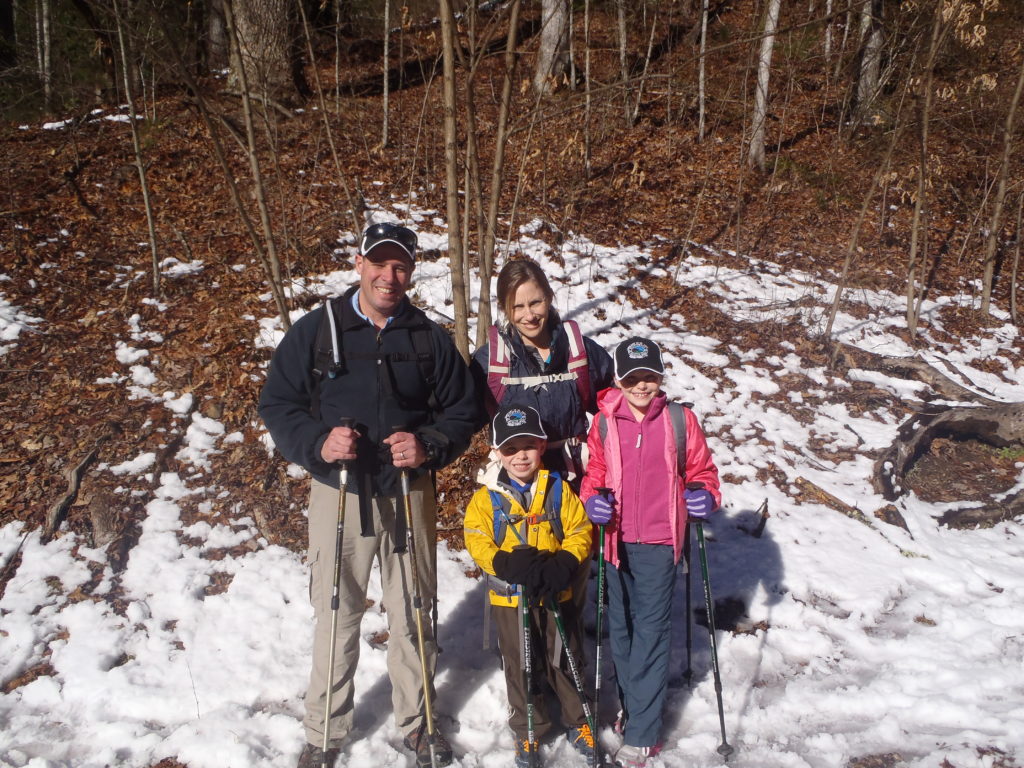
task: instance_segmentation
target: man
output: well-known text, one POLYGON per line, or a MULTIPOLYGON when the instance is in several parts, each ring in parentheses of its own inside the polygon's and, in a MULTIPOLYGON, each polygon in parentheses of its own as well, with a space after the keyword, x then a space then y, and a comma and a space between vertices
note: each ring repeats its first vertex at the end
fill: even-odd
MULTIPOLYGON (((379 562, 389 633, 387 656, 395 722, 420 765, 430 765, 422 673, 411 589, 411 570, 400 478, 402 472, 409 472, 415 555, 425 611, 436 594, 436 501, 430 472, 448 464, 464 451, 480 422, 479 400, 469 371, 448 334, 406 298, 415 265, 417 235, 405 227, 380 222, 365 230, 355 264, 359 285, 298 320, 276 349, 258 408, 281 454, 311 472, 308 559, 311 571, 310 592, 315 614, 312 672, 305 700, 305 746, 297 767, 322 765, 327 686, 333 684, 326 764, 333 765, 342 739, 352 727, 355 676, 368 581, 374 560, 379 562), (334 669, 328 671, 341 462, 348 466, 334 669)), ((423 649, 432 681, 437 648, 429 620, 425 620, 423 649)), ((435 728, 434 749, 438 765, 448 765, 453 757, 449 743, 435 728)))

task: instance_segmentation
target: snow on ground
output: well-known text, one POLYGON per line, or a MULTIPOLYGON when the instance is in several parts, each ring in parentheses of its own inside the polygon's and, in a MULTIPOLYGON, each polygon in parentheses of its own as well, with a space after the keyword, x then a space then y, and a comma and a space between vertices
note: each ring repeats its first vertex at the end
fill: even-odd
MULTIPOLYGON (((575 235, 565 242, 556 264, 547 246, 526 226, 514 245, 556 275, 556 306, 608 348, 632 333, 652 336, 667 349, 669 395, 695 403, 724 477, 725 506, 708 527, 708 555, 715 598, 735 597, 747 605, 747 634, 717 634, 726 738, 735 749, 730 765, 763 768, 841 768, 857 757, 888 754, 904 765, 951 768, 1021 765, 1024 755, 1024 576, 1021 520, 978 531, 950 531, 935 522, 947 506, 908 497, 897 503, 910 531, 876 521, 870 513, 886 504, 870 487, 871 462, 859 454, 889 445, 900 418, 883 407, 855 415, 829 394, 849 385, 790 356, 742 349, 677 317, 612 297, 628 278, 628 269, 648 254, 636 243, 609 249, 575 235), (818 504, 795 502, 793 483, 802 476, 867 514, 867 525, 818 504), (781 375, 800 375, 807 380, 785 411, 772 401, 781 375), (772 514, 761 536, 752 535, 763 503, 772 514), (725 379, 703 376, 696 365, 718 366, 725 379), (786 481, 759 482, 759 468, 786 481)), ((230 520, 184 526, 179 512, 184 497, 215 498, 217 453, 242 437, 194 413, 178 456, 190 470, 163 474, 122 580, 127 602, 120 614, 104 603, 66 597, 100 571, 102 594, 112 579, 105 555, 67 533, 45 545, 17 522, 0 528, 0 565, 21 551, 22 563, 0 600, 0 685, 46 660, 54 671, 0 695, 0 767, 145 768, 170 757, 195 768, 267 768, 293 765, 303 740, 300 721, 311 646, 307 577, 300 555, 267 544, 243 508, 230 520), (205 551, 252 541, 257 547, 237 559, 208 560, 205 551), (233 576, 225 593, 205 594, 217 574, 233 576)), ((503 768, 512 764, 512 737, 505 726, 504 682, 493 652, 482 650, 483 593, 467 554, 442 548, 439 559, 441 654, 437 703, 462 768, 503 768)), ((655 267, 651 273, 709 293, 722 311, 751 320, 768 320, 820 331, 836 287, 763 260, 741 270, 716 267, 713 253, 696 245, 675 276, 655 267)), ((693 625, 692 686, 684 685, 686 622, 681 577, 677 602, 673 684, 666 717, 665 752, 652 764, 669 768, 718 765, 722 740, 707 632, 693 625)), ((370 641, 386 620, 373 608, 365 616, 354 731, 344 756, 347 767, 413 766, 392 721, 383 649, 370 641)), ((941 331, 939 307, 964 297, 939 297, 922 308, 934 328, 930 356, 955 367, 969 384, 1007 401, 1024 400, 1020 340, 1008 318, 979 337, 948 343, 941 331)), ((893 332, 903 327, 902 296, 862 289, 850 295, 833 328, 840 340, 887 355, 911 353, 893 332)), ((131 344, 142 337, 157 345, 161 338, 136 317, 111 351, 117 366, 105 381, 184 416, 192 410, 188 394, 153 391, 152 358, 131 344)), ((447 260, 443 258, 418 265, 413 299, 442 319, 451 319, 447 260)), ((406 211, 420 227, 423 247, 446 250, 436 211, 406 211)), ((328 296, 354 280, 348 268, 308 281, 304 288, 328 296)), ((0 337, 10 339, 31 322, 0 297, 0 337)), ((151 471, 152 453, 99 469, 128 478, 151 471)), ((278 321, 253 318, 255 343, 271 348, 281 336, 278 321)), ((559 738, 545 748, 546 765, 583 766, 559 738)), ((615 714, 611 663, 606 652, 601 716, 604 723, 615 714)), ((917 388, 864 371, 856 375, 913 401, 917 388)), ((691 590, 694 608, 704 603, 697 573, 691 590)), ((350 234, 337 247, 341 258, 355 253, 350 234)), ((617 739, 604 727, 601 741, 614 748, 617 739)), ((370 596, 379 605, 379 585, 371 581, 370 596)))

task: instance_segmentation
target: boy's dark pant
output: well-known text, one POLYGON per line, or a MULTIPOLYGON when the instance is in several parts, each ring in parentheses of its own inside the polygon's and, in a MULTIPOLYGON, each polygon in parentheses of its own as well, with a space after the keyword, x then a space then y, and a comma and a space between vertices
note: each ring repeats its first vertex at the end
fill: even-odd
MULTIPOLYGON (((530 608, 530 613, 534 698, 534 737, 539 741, 553 726, 546 707, 543 680, 547 680, 559 700, 565 725, 569 727, 578 727, 585 723, 586 719, 564 652, 552 663, 553 651, 561 644, 553 613, 546 606, 530 608)), ((509 707, 509 724, 517 740, 525 740, 527 735, 526 694, 524 674, 521 662, 521 644, 522 634, 518 608, 499 606, 493 606, 493 614, 503 661, 509 707)), ((560 603, 564 626, 573 658, 583 680, 583 657, 579 614, 572 599, 560 603)))
POLYGON ((626 744, 640 747, 657 745, 661 739, 662 713, 668 681, 671 632, 671 611, 676 572, 672 545, 634 544, 622 542, 619 547, 620 561, 618 568, 609 565, 607 572, 609 635, 621 702, 626 718, 624 737, 626 744))

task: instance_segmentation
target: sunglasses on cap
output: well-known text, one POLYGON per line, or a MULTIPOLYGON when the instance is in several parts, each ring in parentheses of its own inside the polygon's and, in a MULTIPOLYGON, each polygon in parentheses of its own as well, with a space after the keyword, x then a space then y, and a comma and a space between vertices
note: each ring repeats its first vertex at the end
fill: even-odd
POLYGON ((364 232, 361 243, 361 253, 365 255, 376 246, 386 242, 391 242, 397 244, 405 250, 411 260, 415 260, 415 252, 417 244, 417 236, 413 231, 405 227, 386 222, 382 222, 368 227, 364 232))

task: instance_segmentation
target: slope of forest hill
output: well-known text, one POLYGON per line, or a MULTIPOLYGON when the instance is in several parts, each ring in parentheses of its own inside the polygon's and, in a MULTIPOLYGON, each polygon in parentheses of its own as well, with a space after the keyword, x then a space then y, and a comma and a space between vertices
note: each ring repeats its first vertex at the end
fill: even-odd
MULTIPOLYGON (((2 125, 1 288, 8 302, 38 320, 4 357, 0 403, 0 523, 18 518, 38 527, 69 486, 69 472, 85 461, 83 488, 67 519, 73 528, 96 531, 98 510, 113 507, 117 518, 104 523, 125 554, 151 488, 135 488, 127 500, 108 475, 88 475, 88 462, 115 464, 151 450, 155 455, 153 475, 176 468, 175 451, 190 414, 175 414, 162 404, 128 400, 122 387, 110 387, 118 339, 127 336, 160 359, 161 388, 194 396, 192 407, 246 436, 213 470, 231 496, 214 504, 255 509, 269 540, 298 548, 305 533, 289 514, 306 481, 289 475, 280 459, 268 460, 254 408, 268 353, 254 346, 258 320, 276 313, 260 270, 234 268, 257 260, 201 114, 206 109, 252 219, 258 223, 239 98, 225 93, 223 80, 209 77, 195 94, 168 84, 147 102, 148 119, 140 124, 163 276, 160 298, 152 296, 147 228, 129 128, 118 100, 54 118, 60 126, 2 125), (140 317, 163 328, 158 338, 135 332, 140 317)), ((773 59, 765 174, 745 164, 760 21, 752 1, 716 5, 709 29, 706 138, 697 142, 697 57, 687 20, 658 21, 646 76, 641 79, 652 19, 629 26, 633 96, 640 94, 634 125, 625 125, 614 8, 599 6, 592 21, 591 174, 584 171, 585 120, 582 85, 536 102, 526 80, 536 40, 523 40, 501 202, 502 228, 537 220, 553 251, 570 230, 604 244, 661 243, 661 262, 670 265, 701 243, 735 267, 759 258, 818 274, 838 274, 866 197, 872 190, 851 265, 849 284, 903 291, 920 160, 920 49, 927 46, 930 13, 893 9, 889 78, 871 121, 854 126, 849 108, 856 64, 852 38, 841 48, 844 15, 836 15, 832 58, 824 57, 822 24, 810 24, 807 6, 785 8, 773 59)), ((317 74, 327 93, 329 136, 315 98, 295 109, 258 112, 257 139, 275 240, 288 278, 340 269, 333 252, 352 227, 345 189, 372 204, 410 201, 446 219, 440 76, 394 89, 389 94, 389 143, 381 148, 380 59, 349 40, 334 101, 334 38, 318 40, 317 74), (330 137, 343 167, 333 164, 330 137)), ((990 198, 1003 147, 1003 126, 1023 57, 1024 6, 1006 1, 986 15, 984 45, 970 49, 949 35, 936 60, 928 147, 926 278, 928 291, 977 294, 990 198)), ((683 302, 695 327, 734 327, 727 335, 769 351, 787 335, 785 327, 744 327, 703 303, 696 292, 652 283, 649 291, 666 308, 683 302)), ((489 177, 503 62, 500 50, 482 59, 474 88, 483 177, 489 177)), ((1020 149, 1011 156, 1010 186, 994 298, 1008 308, 1022 172, 1020 149)), ((403 63, 437 59, 438 31, 426 23, 403 33, 403 63)), ((943 327, 956 334, 988 321, 976 312, 951 307, 943 327)), ((475 458, 470 454, 445 475, 463 479, 475 458)), ((444 511, 454 516, 459 496, 453 486, 444 511)), ((308 307, 315 297, 298 294, 294 303, 308 307)), ((465 104, 465 76, 459 74, 460 104, 465 104)))

